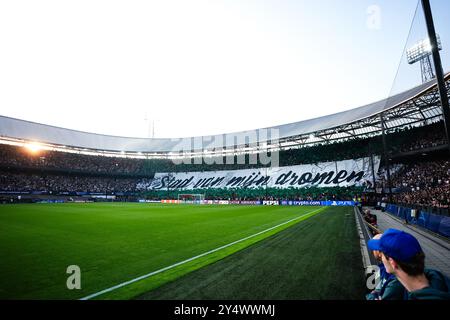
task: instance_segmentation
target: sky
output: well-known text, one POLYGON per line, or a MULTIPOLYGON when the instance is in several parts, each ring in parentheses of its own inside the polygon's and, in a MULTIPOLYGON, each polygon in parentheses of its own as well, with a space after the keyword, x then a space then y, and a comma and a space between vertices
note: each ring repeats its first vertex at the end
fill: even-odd
MULTIPOLYGON (((84 131, 121 136, 148 137, 154 134, 156 138, 172 138, 226 133, 267 127, 309 119, 350 109, 383 99, 389 95, 421 83, 418 65, 410 66, 405 63, 404 48, 426 35, 419 9, 412 30, 412 36, 408 36, 417 5, 417 0, 193 0, 137 1, 133 0, 21 1, 0 1, 0 115, 84 131)), ((432 0, 436 23, 444 46, 450 43, 450 5, 447 0, 432 0)), ((443 49, 444 68, 450 67, 450 55, 443 49)))

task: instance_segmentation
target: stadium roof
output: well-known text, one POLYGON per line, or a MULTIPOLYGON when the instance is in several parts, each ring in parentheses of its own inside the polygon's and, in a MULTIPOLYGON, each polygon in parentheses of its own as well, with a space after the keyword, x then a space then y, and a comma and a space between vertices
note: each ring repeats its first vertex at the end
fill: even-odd
MULTIPOLYGON (((256 137, 258 144, 270 141, 265 135, 266 131, 274 129, 278 130, 278 146, 282 146, 283 142, 294 144, 317 142, 359 136, 366 133, 380 131, 381 127, 377 122, 382 112, 386 117, 386 128, 392 128, 442 116, 438 105, 436 81, 434 80, 386 99, 357 108, 323 117, 252 131, 246 131, 228 134, 190 138, 168 139, 136 138, 113 136, 85 132, 68 129, 2 116, 0 116, 0 138, 5 139, 10 139, 27 142, 31 141, 53 145, 92 150, 112 152, 159 154, 179 153, 187 150, 201 152, 214 149, 218 150, 234 148, 255 142, 247 137, 256 137), (420 105, 424 98, 428 94, 428 102, 420 105), (396 113, 396 109, 403 109, 404 113, 396 113), (394 120, 398 122, 397 124, 388 123, 394 120)), ((446 79, 448 84, 450 74, 446 74, 446 79)))

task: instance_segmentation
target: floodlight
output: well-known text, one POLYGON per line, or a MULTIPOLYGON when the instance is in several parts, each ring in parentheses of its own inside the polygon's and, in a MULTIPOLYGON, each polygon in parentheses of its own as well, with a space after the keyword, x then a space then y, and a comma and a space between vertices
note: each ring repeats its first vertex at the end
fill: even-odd
MULTIPOLYGON (((407 51, 407 56, 408 62, 409 64, 413 64, 422 60, 428 57, 432 54, 432 47, 431 42, 429 38, 427 38, 420 41, 413 46, 409 49, 407 51)), ((442 46, 441 41, 439 35, 437 35, 438 50, 442 50, 442 46)))
MULTIPOLYGON (((420 62, 422 78, 423 83, 427 82, 435 78, 435 75, 432 66, 431 62, 432 48, 431 42, 429 38, 427 38, 420 41, 413 46, 409 49, 408 49, 406 53, 408 62, 411 65, 420 62)), ((436 35, 437 38, 438 50, 442 50, 442 46, 441 41, 439 35, 436 35)))

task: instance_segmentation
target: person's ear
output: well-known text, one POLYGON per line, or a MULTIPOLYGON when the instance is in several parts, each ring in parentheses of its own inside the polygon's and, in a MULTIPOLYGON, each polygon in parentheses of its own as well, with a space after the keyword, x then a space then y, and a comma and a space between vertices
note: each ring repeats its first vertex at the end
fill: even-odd
POLYGON ((388 260, 391 266, 394 270, 398 270, 399 269, 398 265, 395 260, 390 257, 389 260, 388 260))

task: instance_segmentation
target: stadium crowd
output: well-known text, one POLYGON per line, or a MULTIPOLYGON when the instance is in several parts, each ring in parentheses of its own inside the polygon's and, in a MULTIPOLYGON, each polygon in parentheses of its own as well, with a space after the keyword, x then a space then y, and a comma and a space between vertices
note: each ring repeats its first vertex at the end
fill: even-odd
POLYGON ((394 202, 399 204, 423 206, 437 208, 450 208, 450 160, 441 160, 441 161, 417 163, 406 165, 393 176, 391 180, 395 191, 393 198, 394 202))
MULTIPOLYGON (((166 190, 158 192, 148 191, 143 186, 147 185, 155 172, 187 172, 191 171, 232 170, 262 166, 258 165, 215 164, 211 165, 184 164, 178 165, 167 159, 137 159, 87 155, 43 150, 33 153, 21 147, 0 144, 0 191, 91 192, 135 192, 151 198, 177 198, 176 190, 166 190)), ((404 165, 400 164, 392 167, 392 182, 395 192, 392 200, 398 204, 423 206, 450 209, 450 161, 443 161, 416 163, 404 165)), ((192 193, 206 193, 207 197, 213 200, 221 199, 240 200, 350 200, 360 196, 363 190, 358 188, 298 189, 266 189, 225 189, 193 190, 192 193)), ((350 141, 305 147, 298 149, 281 151, 279 155, 281 166, 295 165, 347 159, 354 159, 367 156, 371 153, 381 154, 381 137, 364 139, 355 139, 350 141)), ((446 142, 442 135, 442 122, 419 128, 408 128, 390 133, 389 140, 389 154, 440 147, 446 142)), ((380 185, 387 187, 382 174, 380 185)))
POLYGON ((18 174, 14 173, 0 172, 0 191, 30 192, 35 191, 56 193, 61 192, 89 192, 93 193, 132 192, 136 192, 137 179, 128 178, 94 177, 82 176, 35 174, 18 174))
POLYGON ((54 169, 72 171, 80 171, 90 173, 132 174, 140 174, 144 173, 143 168, 143 164, 144 160, 140 159, 134 159, 115 157, 99 156, 95 156, 73 153, 69 153, 54 151, 41 150, 35 153, 31 153, 25 148, 7 145, 0 145, 0 166, 4 167, 33 168, 45 169, 50 170, 54 169))
MULTIPOLYGON (((120 175, 150 175, 157 172, 183 172, 206 171, 229 170, 259 168, 268 165, 259 163, 249 163, 247 155, 245 164, 239 164, 236 156, 231 164, 227 164, 226 159, 222 157, 213 158, 213 165, 199 158, 201 164, 197 164, 190 159, 185 161, 181 164, 176 164, 168 159, 140 159, 119 157, 99 156, 53 151, 47 151, 41 150, 35 153, 31 153, 23 147, 0 145, 0 167, 6 168, 11 167, 19 167, 52 170, 63 170, 90 173, 104 173, 120 175)), ((376 154, 382 154, 382 146, 381 137, 363 139, 353 139, 348 141, 308 146, 298 149, 279 151, 279 166, 286 166, 315 163, 365 157, 371 153, 376 154)), ((443 123, 439 123, 418 128, 407 128, 390 133, 388 137, 390 154, 419 150, 442 146, 446 143, 443 134, 443 123)))
MULTIPOLYGON (((100 176, 88 176, 39 173, 13 173, 6 171, 0 171, 0 191, 9 191, 82 192, 138 192, 149 198, 160 199, 177 198, 178 194, 186 191, 169 190, 148 191, 147 187, 151 182, 151 178, 100 176)), ((395 166, 392 174, 393 202, 402 205, 450 209, 450 160, 440 160, 436 161, 399 165, 395 166)), ((275 188, 243 189, 224 189, 190 190, 189 193, 202 193, 210 200, 226 199, 235 200, 351 200, 362 195, 364 188, 353 188, 329 188, 281 189, 275 188)), ((386 181, 381 178, 380 183, 386 185, 386 181)))
MULTIPOLYGON (((382 138, 379 136, 377 137, 362 139, 361 138, 353 139, 343 142, 322 143, 312 146, 307 146, 297 149, 283 150, 278 153, 280 167, 304 164, 311 164, 330 161, 336 161, 366 157, 371 154, 382 154, 383 149, 382 138)), ((438 121, 438 123, 419 128, 407 127, 401 130, 397 129, 387 134, 388 147, 388 154, 393 155, 444 146, 446 142, 443 134, 444 130, 443 123, 438 121)), ((150 171, 155 172, 183 172, 206 171, 249 169, 265 167, 267 165, 260 163, 250 165, 247 156, 245 164, 238 164, 236 156, 232 164, 226 164, 226 159, 222 157, 214 158, 214 164, 191 164, 187 161, 180 165, 175 165, 171 160, 148 160, 147 165, 151 167, 150 171)))
POLYGON ((395 133, 395 140, 390 147, 390 154, 413 152, 419 150, 424 150, 439 147, 445 145, 447 142, 445 137, 443 133, 445 132, 444 126, 441 122, 435 125, 428 126, 412 129, 411 128, 404 130, 397 130, 395 133))
MULTIPOLYGON (((182 190, 173 190, 169 189, 157 191, 145 191, 141 188, 143 184, 147 185, 151 179, 125 178, 97 177, 68 175, 38 174, 10 173, 0 171, 0 191, 11 192, 9 191, 24 192, 29 192, 36 191, 56 193, 63 192, 89 192, 94 193, 131 192, 140 193, 148 199, 177 199, 178 195, 187 192, 182 190)), ((351 188, 318 188, 296 189, 261 188, 257 189, 208 189, 190 190, 189 193, 198 194, 205 194, 206 198, 210 200, 304 200, 352 200, 356 195, 360 195, 364 189, 353 187, 351 188)))

